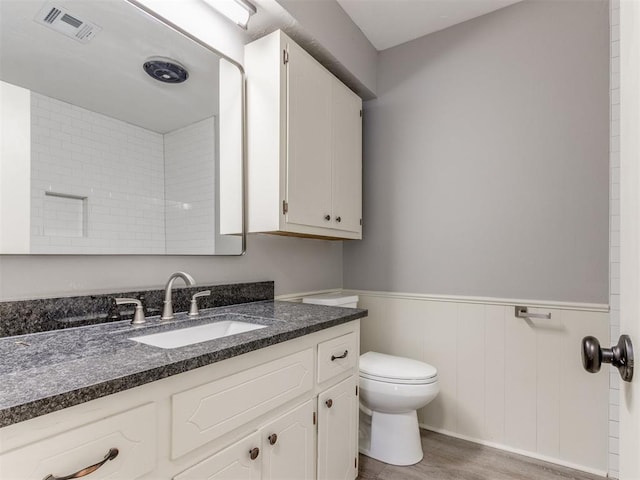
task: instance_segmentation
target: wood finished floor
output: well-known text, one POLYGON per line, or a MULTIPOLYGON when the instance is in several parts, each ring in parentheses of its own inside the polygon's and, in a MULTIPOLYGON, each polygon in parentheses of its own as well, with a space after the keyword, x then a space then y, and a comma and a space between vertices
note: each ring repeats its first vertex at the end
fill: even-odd
POLYGON ((421 430, 422 443, 425 454, 421 463, 407 467, 399 467, 386 464, 362 455, 359 459, 359 480, 533 480, 605 480, 602 477, 578 471, 489 447, 427 431, 421 430))

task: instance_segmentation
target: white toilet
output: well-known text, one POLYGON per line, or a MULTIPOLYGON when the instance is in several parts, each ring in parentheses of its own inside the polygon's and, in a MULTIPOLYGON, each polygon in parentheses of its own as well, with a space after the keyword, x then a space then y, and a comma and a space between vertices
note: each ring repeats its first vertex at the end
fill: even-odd
MULTIPOLYGON (((420 361, 373 352, 367 352, 360 356, 360 397, 361 407, 359 449, 362 454, 393 465, 411 465, 419 462, 423 457, 416 411, 423 407, 436 397, 439 391, 437 372, 435 367, 420 361)), ((303 298, 304 303, 348 307, 357 308, 358 297, 354 295, 348 296, 333 293, 307 297, 303 298)))
POLYGON ((437 370, 431 365, 415 360, 373 352, 368 352, 360 356, 360 392, 361 410, 366 416, 361 415, 360 430, 360 453, 392 465, 411 465, 419 462, 423 457, 417 418, 417 409, 422 408, 437 396, 439 389, 437 378, 437 370))

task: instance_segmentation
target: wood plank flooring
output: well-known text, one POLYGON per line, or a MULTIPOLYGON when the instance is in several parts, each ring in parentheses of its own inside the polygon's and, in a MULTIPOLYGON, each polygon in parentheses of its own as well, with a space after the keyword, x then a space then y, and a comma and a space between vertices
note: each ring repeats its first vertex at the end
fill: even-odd
POLYGON ((421 430, 422 443, 425 456, 420 463, 407 467, 399 467, 386 464, 362 455, 359 459, 359 480, 601 480, 605 478, 594 475, 474 443, 427 431, 421 430))

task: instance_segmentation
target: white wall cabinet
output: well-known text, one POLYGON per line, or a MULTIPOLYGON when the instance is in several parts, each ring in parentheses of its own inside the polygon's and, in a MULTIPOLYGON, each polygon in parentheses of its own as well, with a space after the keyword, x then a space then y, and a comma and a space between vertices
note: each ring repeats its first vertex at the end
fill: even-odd
POLYGON ((361 239, 362 197, 362 100, 280 30, 249 44, 245 48, 245 66, 247 74, 249 214, 248 219, 248 232, 264 232, 304 236, 355 239, 361 239))
POLYGON ((93 472, 90 478, 120 478, 148 480, 252 479, 271 480, 354 479, 357 475, 357 428, 358 402, 355 393, 358 377, 359 319, 207 366, 0 429, 0 478, 19 480, 69 475, 102 461, 111 448, 118 448, 118 455, 93 472), (327 407, 327 400, 333 400, 332 408, 327 407))

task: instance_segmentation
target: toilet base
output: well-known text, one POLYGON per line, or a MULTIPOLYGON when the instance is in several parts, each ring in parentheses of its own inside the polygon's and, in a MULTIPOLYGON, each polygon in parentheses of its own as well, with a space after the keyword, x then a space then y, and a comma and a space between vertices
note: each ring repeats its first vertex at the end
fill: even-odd
POLYGON ((423 455, 416 410, 406 413, 392 414, 382 413, 374 411, 372 417, 362 419, 360 427, 360 453, 385 463, 401 466, 406 466, 416 464, 422 460, 423 455))

